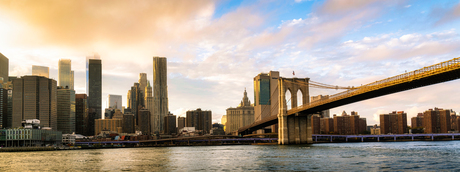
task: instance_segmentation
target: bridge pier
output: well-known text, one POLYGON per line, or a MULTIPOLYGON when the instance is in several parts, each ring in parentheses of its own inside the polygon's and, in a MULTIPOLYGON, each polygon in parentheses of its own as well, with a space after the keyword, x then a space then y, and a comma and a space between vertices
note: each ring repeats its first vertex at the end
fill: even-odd
POLYGON ((283 145, 292 144, 301 144, 312 143, 313 141, 312 137, 311 124, 311 116, 283 116, 278 118, 279 122, 279 124, 278 143, 283 145))

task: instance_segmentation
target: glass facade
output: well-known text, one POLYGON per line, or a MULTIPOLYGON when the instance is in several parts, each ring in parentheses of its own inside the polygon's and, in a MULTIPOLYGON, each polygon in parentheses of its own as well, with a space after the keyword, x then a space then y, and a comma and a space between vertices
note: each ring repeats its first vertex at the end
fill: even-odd
POLYGON ((59 86, 61 86, 65 88, 67 87, 72 90, 74 89, 73 86, 73 74, 71 70, 71 60, 67 59, 62 59, 60 60, 59 61, 59 86))
POLYGON ((259 82, 258 88, 260 89, 259 94, 259 99, 260 97, 259 104, 262 105, 270 105, 270 79, 260 79, 259 82))

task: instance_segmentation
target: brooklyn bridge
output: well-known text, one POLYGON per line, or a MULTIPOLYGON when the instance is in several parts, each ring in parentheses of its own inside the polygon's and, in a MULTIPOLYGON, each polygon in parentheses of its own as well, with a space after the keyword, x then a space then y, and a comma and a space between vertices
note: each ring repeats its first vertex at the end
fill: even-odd
POLYGON ((237 131, 241 135, 246 135, 263 128, 277 124, 278 128, 278 144, 297 144, 312 143, 311 116, 314 114, 318 114, 322 111, 341 106, 373 98, 440 83, 454 80, 460 78, 460 58, 454 58, 454 59, 429 66, 423 68, 380 80, 364 85, 356 87, 341 87, 329 85, 311 81, 309 78, 288 78, 278 77, 277 93, 273 92, 271 97, 277 96, 277 104, 271 106, 277 106, 278 112, 276 115, 271 115, 257 120, 252 124, 241 128, 237 131), (308 88, 313 87, 339 89, 347 90, 333 95, 329 95, 327 99, 323 99, 310 103, 309 101, 308 88), (296 93, 300 90, 303 94, 302 99, 303 104, 297 107, 297 94, 292 94, 286 101, 286 92, 296 93), (291 109, 287 109, 287 101, 291 101, 291 109))

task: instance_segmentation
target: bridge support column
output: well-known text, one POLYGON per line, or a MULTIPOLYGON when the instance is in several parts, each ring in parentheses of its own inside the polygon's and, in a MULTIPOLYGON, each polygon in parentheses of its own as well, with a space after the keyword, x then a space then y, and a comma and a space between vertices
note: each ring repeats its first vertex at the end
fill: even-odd
POLYGON ((287 116, 279 116, 278 119, 278 128, 279 126, 278 133, 278 144, 285 145, 283 144, 288 144, 288 130, 287 125, 288 127, 287 120, 287 116))
POLYGON ((278 142, 279 140, 279 144, 300 144, 311 143, 313 142, 312 135, 311 127, 310 116, 295 116, 294 115, 290 116, 278 117, 279 123, 279 134, 278 132, 279 137, 278 142))

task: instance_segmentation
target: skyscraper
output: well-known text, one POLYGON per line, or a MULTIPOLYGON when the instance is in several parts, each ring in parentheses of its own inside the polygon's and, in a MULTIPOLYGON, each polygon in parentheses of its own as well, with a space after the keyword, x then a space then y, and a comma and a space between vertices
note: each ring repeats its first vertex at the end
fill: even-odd
POLYGON ((59 86, 61 86, 64 88, 68 87, 69 89, 74 90, 73 77, 73 72, 71 69, 71 60, 69 59, 60 59, 59 62, 59 86))
POLYGON ((42 66, 38 66, 34 65, 32 67, 32 75, 37 76, 42 76, 48 78, 49 78, 49 67, 42 66))
MULTIPOLYGON (((150 128, 151 126, 150 132, 155 131, 154 129, 159 125, 158 122, 160 121, 156 120, 155 121, 152 119, 157 119, 159 118, 155 116, 154 111, 154 103, 152 91, 152 86, 151 88, 150 83, 148 80, 145 90, 145 109, 149 110, 150 112, 150 123, 151 121, 150 128)), ((157 113, 156 115, 158 115, 157 113)))
MULTIPOLYGON (((140 73, 139 75, 139 79, 138 81, 140 90, 141 90, 142 97, 140 98, 145 99, 146 94, 144 93, 146 93, 145 90, 146 89, 148 80, 147 79, 147 74, 145 73, 140 73)), ((143 104, 141 104, 145 107, 147 105, 143 104)))
POLYGON ((167 78, 167 59, 164 57, 153 57, 153 86, 154 108, 154 117, 156 118, 151 120, 154 121, 159 121, 158 123, 159 125, 151 132, 155 132, 160 131, 164 129, 164 117, 169 113, 168 106, 168 101, 167 78))
POLYGON ((136 125, 137 125, 139 121, 138 116, 138 111, 144 107, 143 105, 144 99, 141 92, 140 88, 139 83, 134 83, 134 84, 128 92, 128 104, 127 102, 128 107, 134 115, 136 120, 136 125))
POLYGON ((13 92, 12 127, 21 127, 22 120, 31 119, 39 119, 41 127, 50 127, 54 130, 58 129, 57 128, 57 83, 55 80, 46 78, 41 76, 22 76, 24 77, 13 79, 13 92))
POLYGON ((71 134, 76 131, 75 129, 76 125, 75 110, 76 112, 75 105, 75 91, 71 89, 60 86, 57 89, 57 129, 58 131, 62 131, 63 134, 71 134))
MULTIPOLYGON (((271 71, 268 73, 261 73, 254 78, 254 121, 256 122, 273 115, 277 115, 279 110, 278 103, 278 96, 271 96, 274 95, 279 95, 278 83, 278 79, 280 75, 278 71, 271 71)), ((270 127, 266 127, 265 129, 269 129, 271 128, 272 132, 277 132, 277 125, 273 125, 270 127)), ((257 133, 264 133, 260 129, 257 133)))
POLYGON ((87 101, 87 95, 85 94, 76 94, 75 97, 75 114, 76 122, 75 131, 77 134, 81 134, 87 136, 89 136, 87 126, 88 128, 88 120, 87 101))
POLYGON ((107 107, 109 108, 122 110, 122 96, 120 95, 115 95, 109 94, 107 98, 107 107))
POLYGON ((146 109, 141 109, 140 111, 139 109, 138 116, 139 120, 138 125, 139 130, 141 131, 143 135, 150 135, 151 133, 151 118, 150 111, 146 109))
POLYGON ((9 70, 9 59, 6 57, 1 53, 0 54, 0 77, 3 78, 3 83, 0 83, 1 84, 6 83, 8 80, 9 72, 8 74, 9 70))
MULTIPOLYGON (((99 56, 100 55, 95 54, 94 57, 89 56, 88 58, 87 56, 87 87, 88 103, 89 113, 93 113, 95 114, 90 114, 90 116, 94 116, 95 119, 101 119, 102 117, 102 69, 101 60, 99 56)), ((89 126, 89 128, 94 128, 94 126, 89 126)))

